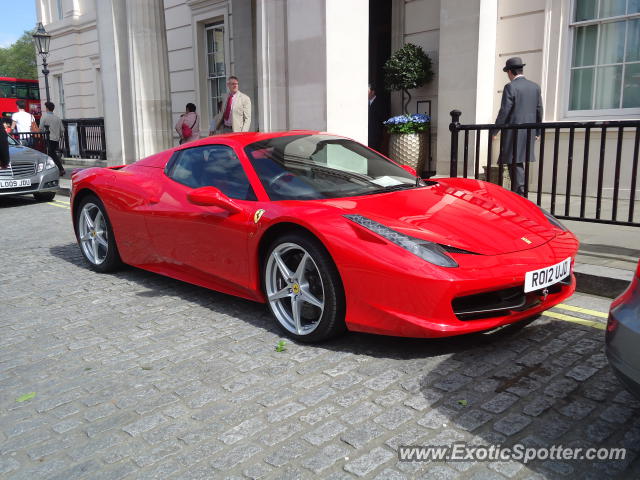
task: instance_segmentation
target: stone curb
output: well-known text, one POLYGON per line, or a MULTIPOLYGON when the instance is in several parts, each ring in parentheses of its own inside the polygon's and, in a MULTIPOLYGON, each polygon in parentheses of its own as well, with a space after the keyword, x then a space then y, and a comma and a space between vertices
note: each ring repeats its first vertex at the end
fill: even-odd
POLYGON ((576 277, 577 291, 584 293, 612 298, 616 298, 627 288, 633 277, 634 272, 626 270, 612 268, 594 265, 575 263, 574 273, 576 277))

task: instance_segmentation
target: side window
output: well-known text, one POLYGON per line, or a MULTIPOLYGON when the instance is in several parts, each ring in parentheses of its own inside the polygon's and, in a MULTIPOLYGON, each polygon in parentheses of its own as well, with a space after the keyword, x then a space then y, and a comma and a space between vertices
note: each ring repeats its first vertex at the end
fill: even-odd
POLYGON ((178 152, 177 156, 170 164, 167 175, 175 181, 195 189, 205 186, 214 186, 230 198, 244 200, 253 200, 257 199, 244 170, 238 158, 231 147, 219 145, 206 146, 190 148, 178 152))
POLYGON ((19 99, 28 99, 28 86, 23 84, 18 84, 16 88, 16 97, 19 99))
POLYGON ((11 98, 15 97, 15 87, 9 82, 0 82, 0 97, 5 98, 11 98))

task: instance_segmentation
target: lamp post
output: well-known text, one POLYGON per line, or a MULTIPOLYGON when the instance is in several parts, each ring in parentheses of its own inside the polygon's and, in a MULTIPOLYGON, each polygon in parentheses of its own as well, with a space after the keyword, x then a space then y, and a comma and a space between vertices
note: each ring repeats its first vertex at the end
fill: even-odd
POLYGON ((46 95, 46 101, 50 103, 50 96, 48 78, 49 71, 47 67, 46 59, 49 53, 49 46, 51 35, 47 33, 41 21, 39 22, 34 33, 32 35, 38 54, 42 57, 42 63, 43 67, 42 72, 44 76, 46 95))

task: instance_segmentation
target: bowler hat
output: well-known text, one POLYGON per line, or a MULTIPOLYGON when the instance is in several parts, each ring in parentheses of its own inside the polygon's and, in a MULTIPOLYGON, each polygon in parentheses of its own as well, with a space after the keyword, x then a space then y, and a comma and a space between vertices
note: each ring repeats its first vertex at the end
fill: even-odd
POLYGON ((504 69, 503 67, 503 72, 507 72, 509 70, 514 69, 518 69, 524 67, 526 64, 523 63, 521 58, 519 57, 512 57, 507 60, 504 69))

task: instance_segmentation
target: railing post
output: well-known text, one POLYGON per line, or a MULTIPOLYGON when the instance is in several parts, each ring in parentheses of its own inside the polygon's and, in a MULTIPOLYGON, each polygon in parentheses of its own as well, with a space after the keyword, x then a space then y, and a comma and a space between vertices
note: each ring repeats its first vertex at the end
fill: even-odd
POLYGON ((460 125, 459 121, 461 114, 461 110, 452 110, 450 114, 452 118, 452 121, 449 126, 449 130, 451 131, 451 152, 450 175, 452 177, 457 177, 457 173, 458 151, 458 134, 460 125))

